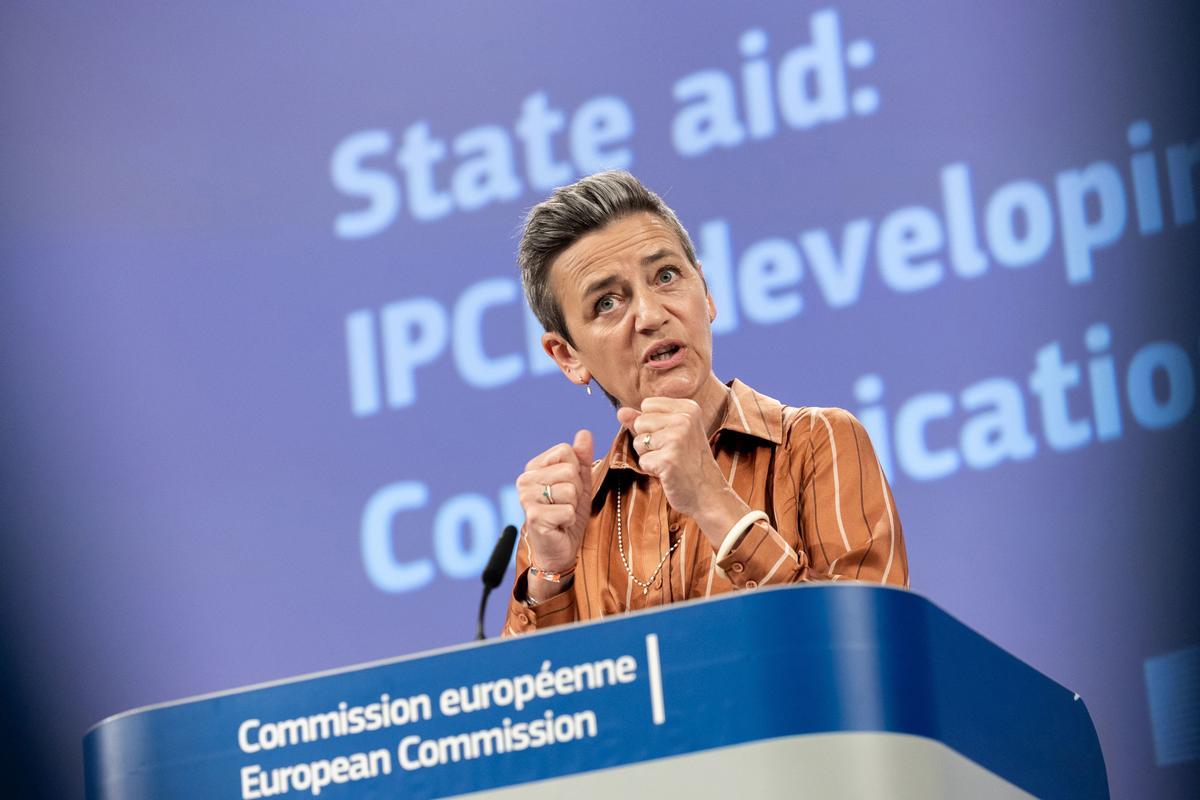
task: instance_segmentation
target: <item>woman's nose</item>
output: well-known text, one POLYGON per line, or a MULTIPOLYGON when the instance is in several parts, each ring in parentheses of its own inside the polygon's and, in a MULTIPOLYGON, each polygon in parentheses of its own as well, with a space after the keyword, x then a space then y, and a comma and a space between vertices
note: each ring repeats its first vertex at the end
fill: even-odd
POLYGON ((638 331, 651 331, 656 330, 663 325, 668 318, 668 314, 657 296, 652 291, 642 291, 634 298, 635 322, 638 331))

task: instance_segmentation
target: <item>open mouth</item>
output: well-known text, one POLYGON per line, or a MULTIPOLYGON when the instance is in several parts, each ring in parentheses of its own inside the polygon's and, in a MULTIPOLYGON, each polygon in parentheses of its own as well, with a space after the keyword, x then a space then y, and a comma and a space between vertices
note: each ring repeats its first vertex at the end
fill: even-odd
POLYGON ((645 359, 647 363, 660 363, 667 362, 680 353, 684 346, 677 342, 667 342, 650 350, 645 359))

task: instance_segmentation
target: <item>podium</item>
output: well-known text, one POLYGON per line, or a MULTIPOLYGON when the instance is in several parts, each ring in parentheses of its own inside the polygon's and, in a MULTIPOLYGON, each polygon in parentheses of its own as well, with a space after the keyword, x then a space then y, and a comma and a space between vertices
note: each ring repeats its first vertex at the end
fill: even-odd
POLYGON ((912 592, 858 584, 821 584, 741 592, 498 641, 475 643, 118 713, 93 727, 84 738, 86 796, 91 800, 259 798, 422 798, 463 795, 505 798, 717 797, 910 798, 1108 798, 1107 778, 1097 736, 1083 701, 912 592))

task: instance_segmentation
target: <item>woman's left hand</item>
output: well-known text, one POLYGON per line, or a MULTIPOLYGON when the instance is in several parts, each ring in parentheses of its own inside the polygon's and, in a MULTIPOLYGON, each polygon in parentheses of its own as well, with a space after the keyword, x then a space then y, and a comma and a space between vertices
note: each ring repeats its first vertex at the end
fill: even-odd
POLYGON ((660 481, 668 503, 672 508, 697 520, 707 536, 721 535, 747 508, 726 481, 712 454, 701 409, 694 400, 683 398, 651 397, 643 400, 640 410, 627 407, 619 408, 617 419, 633 433, 633 442, 642 469, 660 481))

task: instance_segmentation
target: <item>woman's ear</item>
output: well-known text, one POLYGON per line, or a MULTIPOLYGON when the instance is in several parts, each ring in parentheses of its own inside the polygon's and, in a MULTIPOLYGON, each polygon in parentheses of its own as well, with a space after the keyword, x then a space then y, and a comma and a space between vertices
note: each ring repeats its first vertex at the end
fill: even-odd
POLYGON ((710 324, 714 321, 717 314, 715 303, 703 272, 703 266, 698 260, 695 265, 702 280, 706 295, 706 300, 708 308, 708 313, 710 320, 710 324))
POLYGON ((547 332, 542 335, 542 345, 544 350, 555 362, 563 373, 571 382, 581 386, 587 384, 591 379, 591 373, 582 363, 574 347, 559 334, 547 332))

